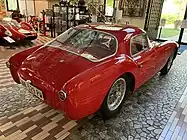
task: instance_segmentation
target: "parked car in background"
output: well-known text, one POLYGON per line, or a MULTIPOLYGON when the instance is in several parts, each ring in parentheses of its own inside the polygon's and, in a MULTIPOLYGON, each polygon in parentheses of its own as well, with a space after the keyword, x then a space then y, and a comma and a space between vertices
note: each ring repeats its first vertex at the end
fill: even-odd
POLYGON ((7 67, 9 67, 13 78, 18 83, 20 83, 28 89, 33 94, 52 107, 63 111, 68 118, 77 120, 99 111, 103 118, 107 119, 116 115, 122 106, 125 99, 128 94, 132 93, 157 73, 159 72, 163 75, 167 74, 169 71, 177 54, 178 44, 174 42, 168 41, 164 43, 151 42, 148 37, 145 31, 137 27, 126 25, 125 26, 119 25, 94 24, 90 25, 81 25, 70 29, 66 31, 52 41, 44 45, 34 47, 19 53, 11 57, 7 63, 7 67))
POLYGON ((33 40, 37 38, 37 34, 33 27, 29 24, 25 22, 22 22, 18 23, 17 21, 10 18, 5 18, 1 20, 0 21, 0 38, 7 41, 7 42, 12 43, 16 42, 16 41, 33 40))

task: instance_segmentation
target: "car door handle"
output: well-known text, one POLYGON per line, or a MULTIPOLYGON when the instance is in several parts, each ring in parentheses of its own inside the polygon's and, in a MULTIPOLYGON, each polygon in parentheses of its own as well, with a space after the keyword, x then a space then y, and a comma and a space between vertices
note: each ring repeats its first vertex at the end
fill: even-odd
POLYGON ((144 60, 144 61, 138 63, 138 65, 143 66, 143 63, 144 65, 147 61, 148 63, 148 60, 144 60))

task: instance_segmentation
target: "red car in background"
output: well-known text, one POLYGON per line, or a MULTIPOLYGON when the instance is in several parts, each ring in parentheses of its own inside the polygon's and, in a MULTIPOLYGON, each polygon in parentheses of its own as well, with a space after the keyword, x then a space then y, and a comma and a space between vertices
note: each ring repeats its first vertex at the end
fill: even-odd
POLYGON ((0 20, 0 38, 5 40, 9 42, 9 43, 13 43, 17 41, 32 40, 36 39, 37 38, 37 34, 33 27, 29 24, 25 22, 22 22, 18 23, 17 21, 10 18, 3 18, 5 19, 0 20))
POLYGON ((49 105, 56 109, 62 110, 70 119, 79 119, 99 111, 103 118, 107 119, 117 114, 122 106, 125 99, 128 94, 133 92, 156 74, 159 72, 163 75, 167 74, 170 69, 177 54, 178 48, 178 44, 174 42, 159 43, 150 41, 145 31, 136 27, 131 26, 92 24, 94 25, 81 25, 68 30, 50 42, 42 46, 37 46, 19 53, 11 57, 7 63, 7 65, 10 69, 12 76, 17 83, 21 83, 23 85, 32 93, 49 105))

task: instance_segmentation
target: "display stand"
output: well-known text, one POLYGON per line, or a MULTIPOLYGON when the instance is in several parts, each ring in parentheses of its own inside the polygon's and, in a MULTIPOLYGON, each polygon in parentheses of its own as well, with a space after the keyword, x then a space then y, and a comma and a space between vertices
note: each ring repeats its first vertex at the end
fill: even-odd
POLYGON ((52 26, 51 32, 52 37, 56 37, 54 36, 58 35, 69 28, 68 10, 70 9, 68 7, 65 3, 64 5, 60 4, 61 5, 53 5, 52 9, 53 11, 52 23, 53 27, 52 26))
POLYGON ((45 17, 46 13, 44 10, 41 12, 42 16, 42 26, 43 24, 42 29, 43 27, 42 32, 43 34, 42 35, 46 36, 46 21, 45 23, 46 19, 45 17))
POLYGON ((88 11, 86 7, 87 6, 76 4, 78 5, 71 5, 69 2, 63 1, 58 4, 54 5, 53 5, 52 9, 53 13, 53 15, 51 19, 52 26, 51 29, 51 36, 54 37, 55 37, 71 27, 81 24, 88 23, 86 22, 91 22, 91 19, 88 11))

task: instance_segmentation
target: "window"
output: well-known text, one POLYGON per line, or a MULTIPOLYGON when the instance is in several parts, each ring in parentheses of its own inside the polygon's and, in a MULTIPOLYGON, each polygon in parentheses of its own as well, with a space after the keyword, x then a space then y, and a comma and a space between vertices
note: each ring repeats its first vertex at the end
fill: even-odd
POLYGON ((131 46, 131 55, 135 55, 142 51, 147 50, 149 48, 149 44, 148 39, 146 34, 140 34, 142 35, 138 35, 132 38, 131 41, 130 48, 131 46))
POLYGON ((112 55, 116 52, 117 40, 111 35, 107 33, 94 30, 83 29, 79 28, 71 28, 63 33, 59 36, 52 42, 49 44, 48 45, 53 47, 57 47, 70 52, 75 53, 83 57, 93 61, 99 61, 99 60, 112 55))
POLYGON ((104 4, 105 2, 105 15, 108 16, 113 16, 114 6, 114 0, 105 0, 104 4))
POLYGON ((19 0, 6 0, 7 10, 10 11, 19 10, 18 1, 19 0))

